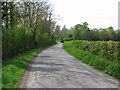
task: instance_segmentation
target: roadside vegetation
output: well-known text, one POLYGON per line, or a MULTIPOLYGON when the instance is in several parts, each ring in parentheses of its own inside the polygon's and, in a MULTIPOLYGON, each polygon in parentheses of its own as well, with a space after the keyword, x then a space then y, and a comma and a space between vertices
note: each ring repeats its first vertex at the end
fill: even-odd
POLYGON ((45 0, 41 0, 38 2, 0 2, 2 10, 2 21, 3 19, 2 26, 2 88, 18 88, 19 83, 21 78, 24 74, 29 64, 29 63, 36 54, 42 50, 56 43, 55 33, 54 32, 54 28, 56 25, 55 14, 54 16, 53 11, 52 4, 45 0))
POLYGON ((55 16, 53 6, 48 0, 41 0, 38 2, 18 2, 15 0, 15 2, 0 2, 2 11, 2 76, 3 80, 2 85, 3 88, 17 88, 19 84, 20 80, 29 64, 29 63, 36 54, 42 50, 50 46, 55 44, 56 42, 65 42, 63 46, 66 51, 77 58, 86 63, 119 79, 117 71, 119 66, 117 62, 118 62, 119 58, 118 51, 119 47, 118 45, 118 41, 120 41, 120 31, 116 30, 111 26, 107 28, 99 28, 89 29, 87 21, 82 24, 78 24, 73 27, 72 26, 69 30, 65 25, 61 28, 57 23, 57 19, 59 18, 55 16), (69 41, 71 42, 66 42, 64 41, 69 41), (77 40, 79 41, 74 41, 77 40))
POLYGON ((82 50, 91 52, 93 54, 98 55, 105 58, 109 59, 111 61, 118 61, 118 42, 116 41, 94 41, 80 40, 75 40, 74 42, 73 40, 73 45, 78 48, 82 50))
POLYGON ((62 36, 64 37, 60 39, 62 43, 63 42, 63 48, 69 53, 81 61, 102 71, 110 75, 116 77, 114 78, 120 79, 119 71, 120 65, 120 61, 119 63, 120 57, 119 53, 120 51, 120 46, 119 48, 120 40, 120 31, 118 30, 113 30, 115 29, 111 26, 107 28, 102 28, 96 29, 98 28, 91 29, 88 27, 88 23, 86 22, 82 23, 84 24, 78 24, 73 27, 72 27, 69 29, 65 29, 65 25, 64 27, 61 31, 57 30, 55 31, 59 31, 60 34, 57 35, 59 36, 63 35, 62 36), (63 32, 63 34, 60 33, 63 32))
POLYGON ((117 42, 109 41, 89 41, 81 40, 77 40, 75 41, 70 41, 66 42, 63 44, 63 48, 70 54, 74 56, 76 58, 83 62, 100 70, 101 71, 102 71, 110 75, 116 77, 114 78, 120 79, 120 76, 118 71, 120 67, 120 62, 118 62, 118 50, 115 49, 118 49, 118 45, 117 42))
POLYGON ((47 46, 52 44, 55 43, 54 33, 53 29, 55 26, 55 21, 53 16, 52 5, 51 5, 46 1, 41 1, 39 2, 2 2, 2 17, 3 21, 2 28, 3 26, 2 37, 2 56, 3 60, 8 59, 6 58, 11 58, 22 53, 31 49, 38 48, 38 47, 47 46))
POLYGON ((24 74, 32 59, 34 59, 34 56, 40 52, 41 51, 49 47, 50 46, 45 46, 47 47, 43 47, 30 50, 22 54, 11 59, 9 59, 5 61, 3 61, 3 65, 2 68, 3 70, 2 77, 3 75, 2 80, 2 88, 18 88, 19 86, 19 85, 21 78, 24 74))

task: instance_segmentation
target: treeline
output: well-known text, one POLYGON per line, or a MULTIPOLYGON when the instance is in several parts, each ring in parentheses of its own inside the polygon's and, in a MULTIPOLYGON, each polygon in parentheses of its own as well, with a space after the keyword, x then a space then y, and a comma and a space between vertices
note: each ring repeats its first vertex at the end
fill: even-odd
POLYGON ((2 7, 1 5, 2 11, 2 21, 3 19, 2 28, 2 58, 4 59, 13 57, 30 49, 33 49, 39 47, 51 45, 51 44, 55 43, 54 31, 55 23, 56 23, 55 19, 53 19, 54 17, 52 5, 46 0, 41 0, 38 2, 2 2, 2 7))
MULTIPOLYGON (((97 28, 91 29, 88 27, 88 23, 86 22, 82 23, 84 24, 78 24, 73 27, 69 29, 67 29, 65 25, 62 29, 62 31, 59 27, 58 25, 56 29, 57 29, 56 32, 57 33, 59 32, 58 36, 61 36, 62 36, 61 41, 77 40, 84 40, 95 41, 99 41, 97 40, 102 41, 110 41, 108 40, 116 41, 120 41, 120 32, 118 30, 114 30, 114 28, 110 26, 111 27, 106 28, 102 28, 98 29, 97 28)), ((59 38, 61 37, 57 37, 59 38)))
POLYGON ((87 22, 82 23, 84 24, 79 24, 75 25, 75 27, 73 29, 73 37, 76 41, 76 39, 79 40, 88 40, 92 41, 92 40, 96 41, 100 40, 103 41, 101 40, 107 41, 111 40, 115 41, 119 41, 120 39, 120 35, 119 37, 120 32, 114 30, 112 26, 111 28, 111 26, 107 28, 93 29, 89 29, 88 24, 87 22))

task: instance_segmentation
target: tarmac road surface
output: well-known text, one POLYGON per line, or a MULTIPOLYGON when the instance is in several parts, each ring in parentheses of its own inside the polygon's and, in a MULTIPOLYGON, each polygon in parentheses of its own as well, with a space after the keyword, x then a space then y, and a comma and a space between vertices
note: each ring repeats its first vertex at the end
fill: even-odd
POLYGON ((59 43, 58 44, 42 51, 42 52, 38 54, 33 63, 31 66, 31 69, 27 72, 29 72, 28 77, 26 81, 26 88, 118 88, 118 81, 114 78, 89 66, 76 59, 72 56, 67 53, 62 47, 62 45, 63 44, 59 43))

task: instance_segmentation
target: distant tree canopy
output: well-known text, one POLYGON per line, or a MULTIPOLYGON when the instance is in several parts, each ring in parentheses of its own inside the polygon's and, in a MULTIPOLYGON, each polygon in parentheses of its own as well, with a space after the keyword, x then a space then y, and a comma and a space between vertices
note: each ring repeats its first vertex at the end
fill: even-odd
POLYGON ((65 39, 61 39, 65 41, 69 40, 84 40, 95 41, 99 41, 97 40, 104 41, 102 40, 107 41, 111 40, 116 41, 120 41, 120 32, 118 30, 114 30, 112 26, 111 26, 107 28, 103 28, 97 29, 98 28, 90 29, 89 30, 88 24, 89 23, 85 22, 82 24, 78 24, 74 26, 74 27, 69 30, 68 29, 64 32, 61 34, 64 35, 66 31, 67 35, 64 36, 65 39), (67 40, 66 39, 67 37, 67 40))
POLYGON ((61 41, 72 40, 72 30, 69 30, 67 27, 66 29, 66 25, 63 26, 61 30, 59 25, 58 24, 55 28, 55 30, 56 40, 61 41))

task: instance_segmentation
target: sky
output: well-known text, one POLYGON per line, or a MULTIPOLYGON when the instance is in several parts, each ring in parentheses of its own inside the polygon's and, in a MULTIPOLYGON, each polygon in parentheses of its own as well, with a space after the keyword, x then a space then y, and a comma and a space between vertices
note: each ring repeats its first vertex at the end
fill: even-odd
POLYGON ((72 27, 77 24, 81 24, 85 22, 88 22, 88 27, 92 29, 95 28, 106 28, 110 26, 113 26, 114 29, 118 29, 118 3, 120 0, 49 0, 54 6, 54 12, 56 15, 60 20, 58 20, 58 23, 62 28, 64 24, 68 28, 72 27))

